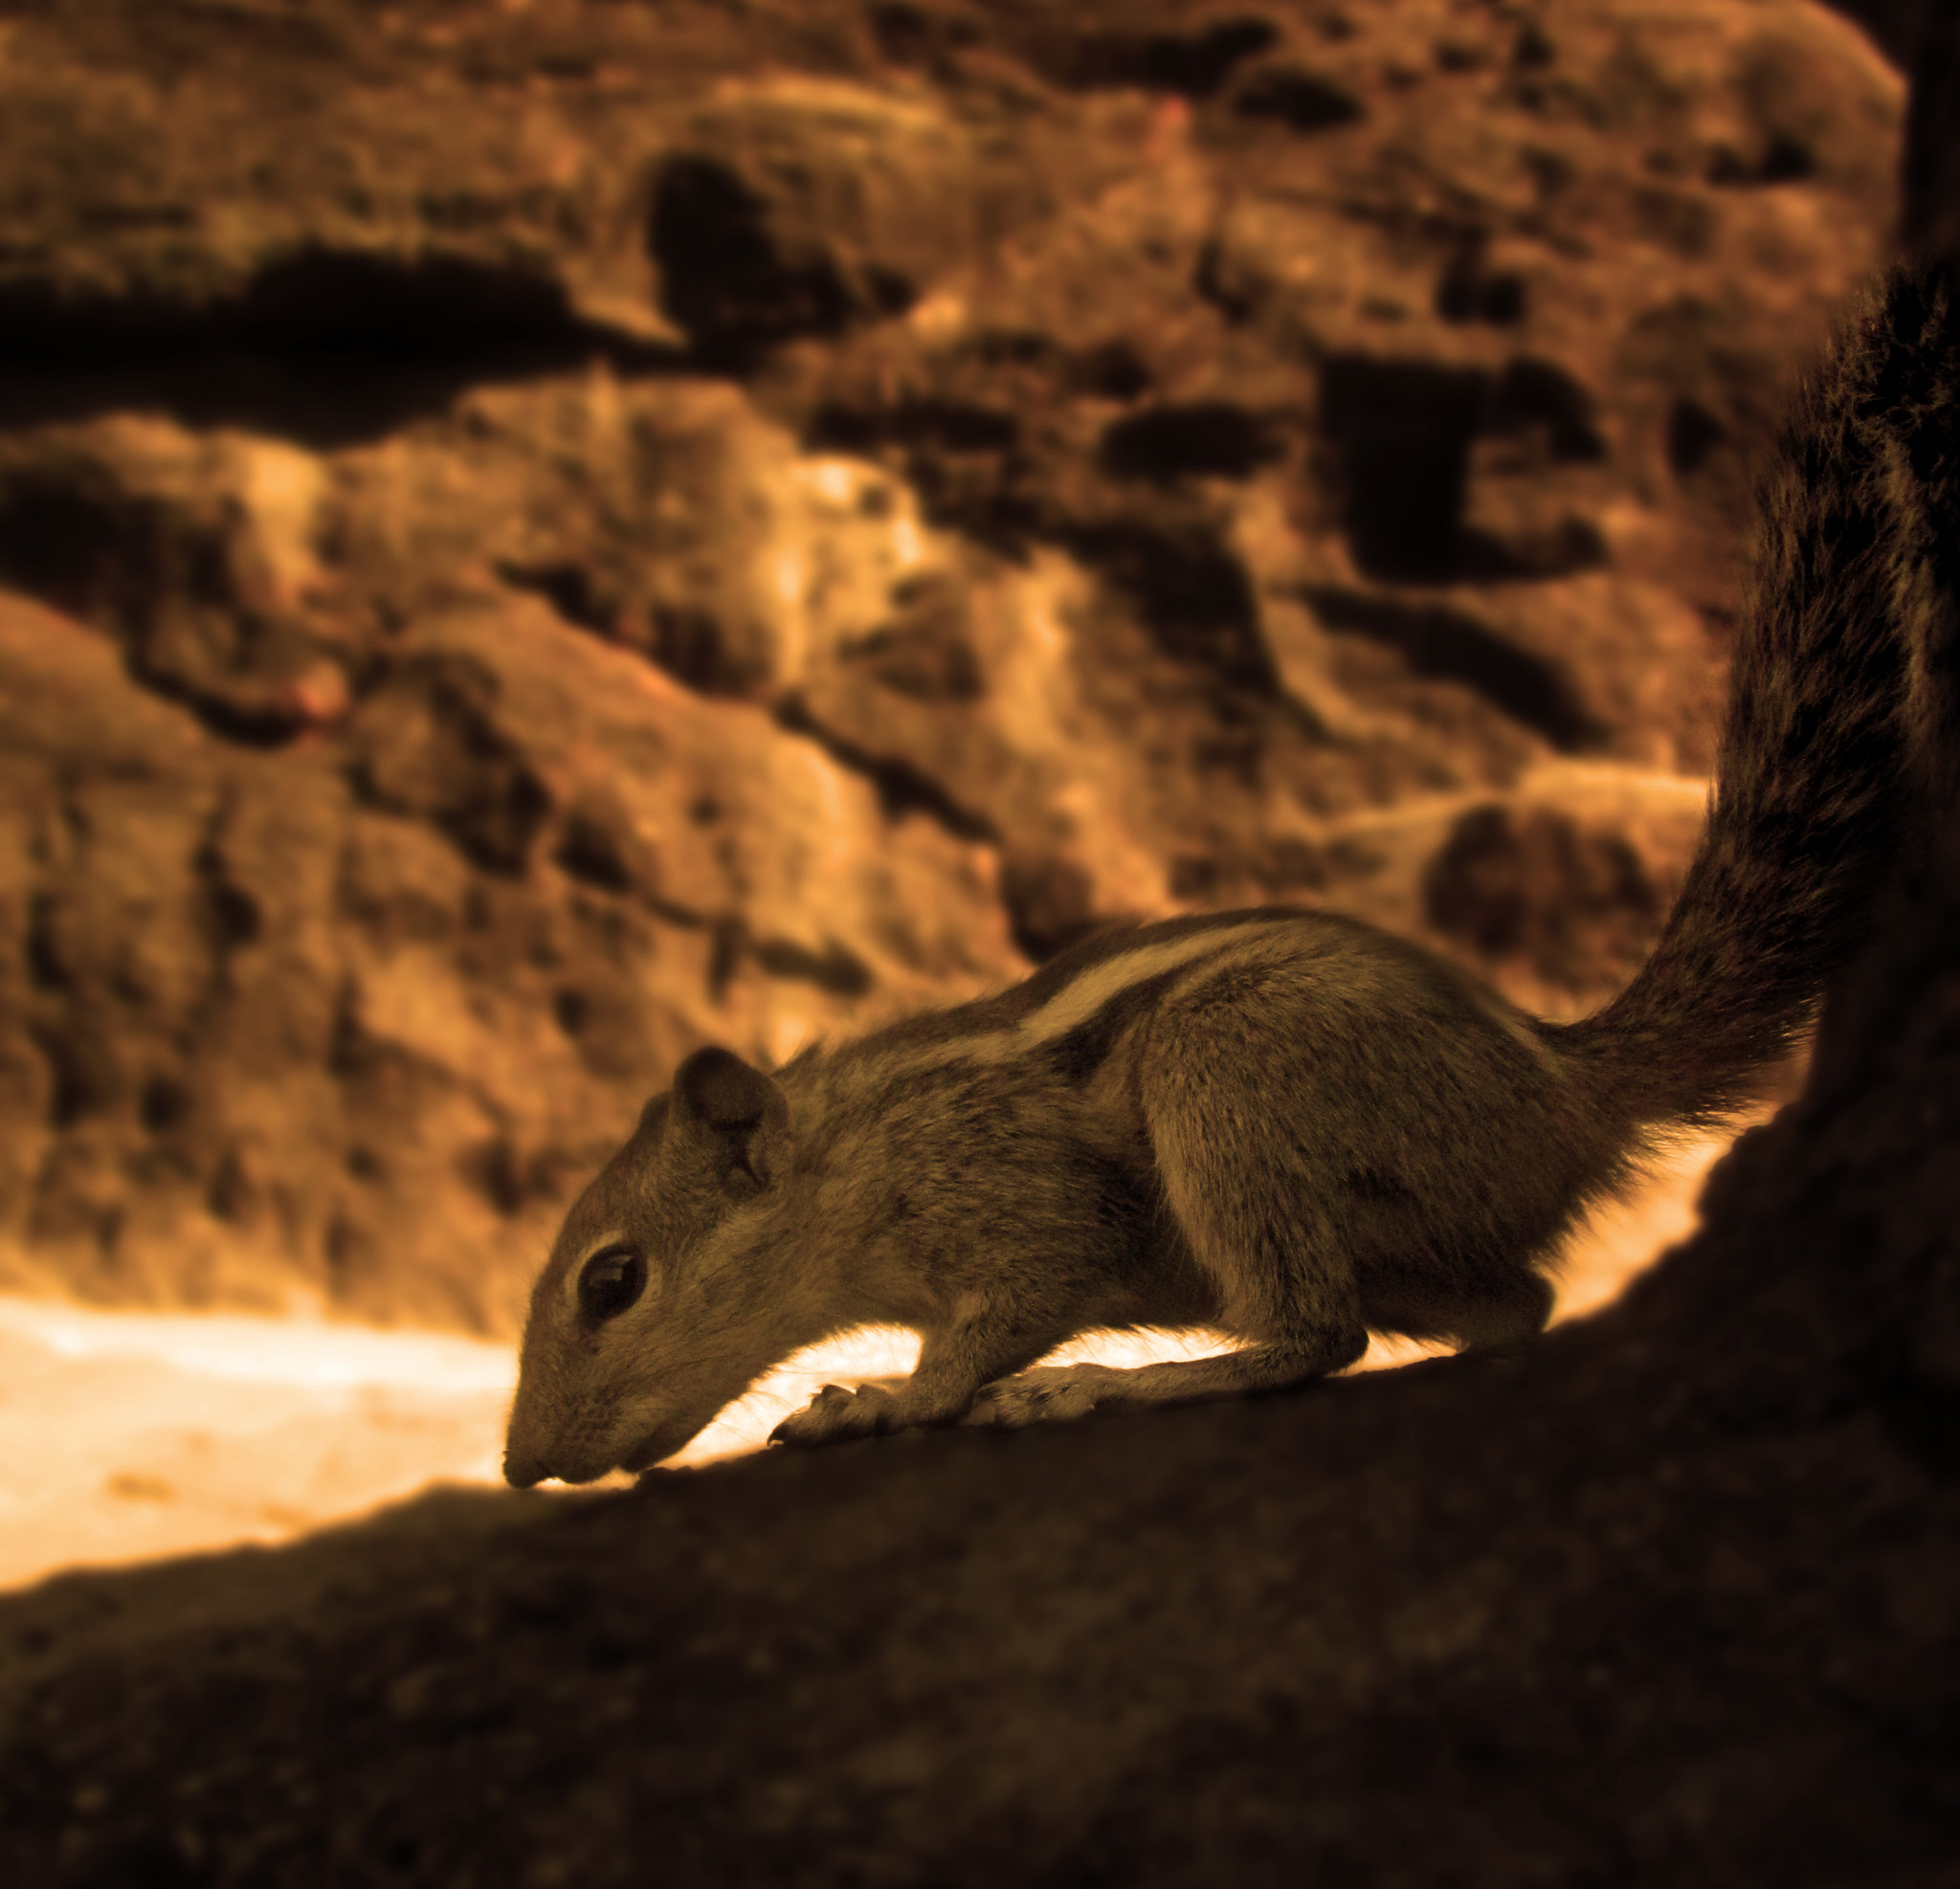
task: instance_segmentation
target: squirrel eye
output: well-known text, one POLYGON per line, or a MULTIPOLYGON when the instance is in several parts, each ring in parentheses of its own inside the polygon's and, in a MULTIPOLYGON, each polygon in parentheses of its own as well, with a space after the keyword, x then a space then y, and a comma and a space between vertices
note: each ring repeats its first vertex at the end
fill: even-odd
POLYGON ((646 1285, 647 1268, 643 1256, 631 1245, 616 1245, 603 1250, 586 1262, 578 1280, 578 1300, 582 1315, 596 1324, 618 1316, 638 1300, 646 1285))

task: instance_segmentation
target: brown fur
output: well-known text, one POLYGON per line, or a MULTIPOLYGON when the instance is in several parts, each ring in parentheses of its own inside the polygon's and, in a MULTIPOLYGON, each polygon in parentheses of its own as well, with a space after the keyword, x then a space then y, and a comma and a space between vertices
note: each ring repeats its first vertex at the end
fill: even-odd
POLYGON ((1720 1117, 1809 1022, 1823 981, 1858 944, 1869 903, 1911 838, 1926 791, 1952 793, 1960 716, 1938 689, 1960 637, 1960 330, 1944 278, 1926 269, 1897 272, 1861 305, 1798 395, 1763 499, 1763 526, 1707 833, 1655 955, 1618 1000, 1576 1026, 1540 1024, 1420 947, 1327 913, 1246 912, 1115 930, 1076 946, 1012 991, 800 1056, 772 1077, 712 1050, 691 1058, 572 1211, 535 1290, 505 1458, 510 1480, 581 1479, 670 1456, 762 1372, 798 1347, 865 1322, 899 1322, 922 1333, 918 1371, 902 1384, 829 1389, 776 1432, 796 1443, 963 1420, 1014 1424, 1088 1409, 1274 1389, 1334 1371, 1360 1355, 1370 1328, 1500 1345, 1539 1331, 1551 1301, 1542 1266, 1583 1205, 1620 1182, 1656 1129, 1720 1117), (1124 1370, 1028 1370, 1053 1346, 1088 1328, 1212 1324, 1242 1341, 1226 1357, 1124 1370))

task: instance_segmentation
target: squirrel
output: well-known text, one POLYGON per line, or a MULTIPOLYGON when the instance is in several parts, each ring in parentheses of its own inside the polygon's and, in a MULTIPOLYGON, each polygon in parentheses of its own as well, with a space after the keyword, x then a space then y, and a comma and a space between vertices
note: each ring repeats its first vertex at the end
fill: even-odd
POLYGON ((1952 790, 1960 641, 1960 313, 1949 265, 1900 264, 1863 296, 1796 393, 1758 494, 1760 518, 1705 832, 1652 956, 1617 998, 1575 1023, 1539 1021, 1422 946, 1325 910, 1260 909, 1124 926, 1085 939, 1007 991, 801 1053, 772 1075, 714 1047, 691 1055, 569 1211, 531 1299, 503 1466, 514 1486, 647 1469, 679 1450, 760 1375, 799 1347, 868 1322, 908 1326, 923 1340, 911 1377, 823 1390, 771 1436, 799 1445, 962 1421, 1013 1426, 1082 1411, 1276 1390, 1334 1373, 1362 1356, 1370 1329, 1488 1348, 1525 1342, 1548 1322, 1549 1256, 1582 1209, 1625 1183, 1666 1133, 1728 1119, 1814 1021, 1825 982, 1864 942, 1878 898, 1923 830, 1929 794, 1952 790), (1213 1326, 1239 1343, 1223 1356, 1133 1367, 1029 1368, 1085 1329, 1213 1326))

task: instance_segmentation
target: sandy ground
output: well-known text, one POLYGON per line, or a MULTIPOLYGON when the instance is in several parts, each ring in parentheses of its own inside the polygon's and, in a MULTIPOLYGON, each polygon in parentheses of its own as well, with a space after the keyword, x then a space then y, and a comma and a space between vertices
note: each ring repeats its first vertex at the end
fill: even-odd
MULTIPOLYGON (((434 1334, 248 1317, 107 1313, 45 1300, 0 1297, 0 1588, 20 1588, 63 1567, 115 1564, 253 1542, 276 1542, 441 1482, 494 1483, 517 1363, 511 1347, 434 1334)), ((1702 1180, 1726 1140, 1713 1137, 1687 1146, 1639 1192, 1594 1217, 1567 1260, 1557 1317, 1580 1316, 1612 1300, 1631 1277, 1691 1229, 1702 1180)), ((679 1458, 697 1464, 761 1447, 772 1424, 827 1382, 909 1371, 918 1341, 900 1331, 862 1331, 793 1357, 722 1415, 679 1458)), ((1131 1364, 1218 1349, 1209 1335, 1154 1333, 1080 1341, 1056 1357, 1131 1364)), ((1425 1347, 1377 1341, 1359 1369, 1402 1363, 1425 1347)))

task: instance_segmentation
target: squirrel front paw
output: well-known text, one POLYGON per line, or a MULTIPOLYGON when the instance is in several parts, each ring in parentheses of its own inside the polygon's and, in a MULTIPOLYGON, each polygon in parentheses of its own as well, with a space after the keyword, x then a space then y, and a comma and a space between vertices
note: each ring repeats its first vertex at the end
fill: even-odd
POLYGON ((1116 1391, 1125 1373, 1105 1367, 1080 1366, 1036 1368, 988 1384, 981 1389, 964 1420, 967 1424, 1016 1429, 1045 1422, 1075 1419, 1089 1413, 1116 1391))
POLYGON ((782 1419, 769 1433, 768 1441, 801 1445, 813 1445, 852 1439, 884 1433, 899 1427, 897 1399, 884 1384, 861 1383, 855 1391, 835 1384, 825 1386, 803 1410, 782 1419))

